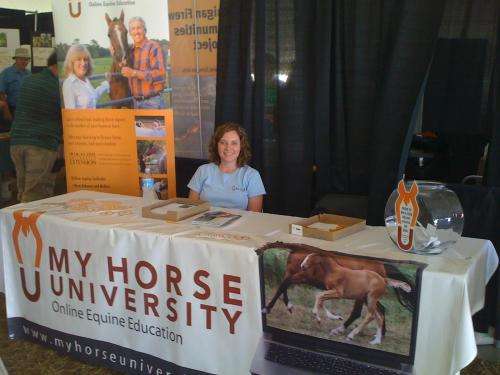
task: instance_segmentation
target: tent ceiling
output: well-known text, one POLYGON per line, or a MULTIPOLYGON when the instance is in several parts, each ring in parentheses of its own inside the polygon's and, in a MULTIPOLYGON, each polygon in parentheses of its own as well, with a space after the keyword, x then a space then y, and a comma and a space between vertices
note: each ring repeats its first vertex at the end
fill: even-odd
POLYGON ((29 12, 33 12, 37 11, 39 13, 48 12, 52 12, 51 0, 0 0, 0 8, 16 9, 20 10, 24 10, 29 12))

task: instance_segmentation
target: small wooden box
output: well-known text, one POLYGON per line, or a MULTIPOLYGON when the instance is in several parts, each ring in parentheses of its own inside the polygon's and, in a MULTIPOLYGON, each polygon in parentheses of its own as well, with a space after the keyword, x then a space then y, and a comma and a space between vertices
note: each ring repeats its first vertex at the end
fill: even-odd
POLYGON ((179 221, 209 210, 210 206, 208 202, 200 200, 194 200, 186 198, 174 198, 163 201, 160 201, 142 208, 142 216, 144 217, 164 220, 173 221, 179 221))
POLYGON ((333 241, 352 234, 364 229, 366 225, 366 221, 361 219, 337 215, 325 214, 320 214, 298 222, 290 224, 289 230, 291 234, 301 236, 333 241), (315 223, 320 223, 317 227, 313 227, 315 223), (328 229, 330 225, 333 229, 328 229), (335 229, 334 226, 338 226, 335 229))

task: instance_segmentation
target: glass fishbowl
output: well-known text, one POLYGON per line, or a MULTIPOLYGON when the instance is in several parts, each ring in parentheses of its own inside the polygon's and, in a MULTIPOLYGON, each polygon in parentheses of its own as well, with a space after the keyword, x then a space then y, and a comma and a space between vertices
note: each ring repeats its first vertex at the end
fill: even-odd
MULTIPOLYGON (((391 194, 386 204, 385 211, 385 224, 388 234, 397 246, 402 250, 425 255, 438 254, 456 242, 462 234, 464 219, 463 210, 457 195, 440 182, 426 181, 415 181, 418 188, 415 201, 418 205, 418 213, 415 224, 411 226, 411 234, 412 240, 407 242, 407 247, 401 246, 401 224, 399 231, 396 215, 396 205, 399 195, 397 187, 391 194)), ((405 191, 410 192, 413 181, 405 181, 405 191)), ((414 222, 409 219, 410 215, 406 215, 407 222, 414 222)), ((400 211, 404 215, 406 211, 400 211)))

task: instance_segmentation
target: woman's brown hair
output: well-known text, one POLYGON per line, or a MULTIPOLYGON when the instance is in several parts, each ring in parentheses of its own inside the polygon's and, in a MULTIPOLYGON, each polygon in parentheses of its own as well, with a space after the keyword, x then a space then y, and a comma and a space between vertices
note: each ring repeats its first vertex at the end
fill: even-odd
POLYGON ((220 140, 224 135, 226 133, 230 131, 235 131, 238 135, 240 139, 240 151, 239 155, 237 159, 237 166, 241 167, 249 163, 251 158, 251 153, 250 149, 249 140, 245 129, 236 123, 228 122, 216 127, 215 131, 211 139, 209 146, 209 160, 214 163, 218 165, 222 162, 218 153, 218 144, 220 140))

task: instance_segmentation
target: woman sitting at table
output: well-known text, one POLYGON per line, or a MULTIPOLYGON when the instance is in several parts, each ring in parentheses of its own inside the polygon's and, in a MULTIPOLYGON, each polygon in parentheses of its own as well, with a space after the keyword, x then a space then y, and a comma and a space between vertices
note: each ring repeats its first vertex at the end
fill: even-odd
POLYGON ((88 78, 92 73, 93 69, 93 65, 90 54, 85 46, 78 44, 73 44, 68 51, 64 63, 64 71, 67 78, 64 81, 62 88, 65 109, 95 109, 100 96, 109 92, 109 83, 106 79, 96 88, 93 87, 88 78))
POLYGON ((265 190, 259 172, 247 165, 251 156, 248 138, 245 130, 236 123, 226 123, 216 128, 209 145, 209 158, 211 163, 200 166, 191 179, 188 185, 190 190, 189 199, 202 199, 210 202, 212 206, 230 208, 234 208, 259 212, 262 211, 263 197, 265 190))

